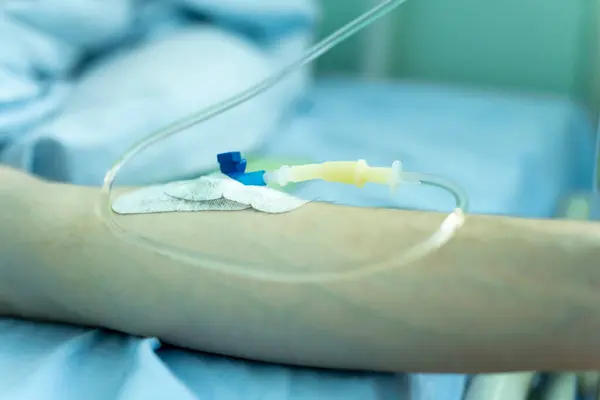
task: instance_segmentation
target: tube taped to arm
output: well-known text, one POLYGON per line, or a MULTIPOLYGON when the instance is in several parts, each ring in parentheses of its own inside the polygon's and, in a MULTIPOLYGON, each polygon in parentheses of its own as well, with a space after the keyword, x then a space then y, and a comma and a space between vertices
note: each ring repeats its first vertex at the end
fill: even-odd
POLYGON ((217 175, 208 175, 189 181, 175 182, 138 189, 120 196, 113 203, 113 211, 122 215, 173 212, 212 211, 239 211, 251 208, 261 212, 275 214, 292 211, 310 202, 286 193, 263 187, 247 186, 233 179, 217 175))
MULTIPOLYGON (((384 262, 372 263, 353 270, 335 271, 308 271, 294 270, 270 271, 248 268, 247 264, 227 262, 223 259, 212 258, 200 252, 181 248, 126 229, 115 220, 112 197, 112 188, 119 171, 137 155, 152 146, 192 126, 206 121, 240 105, 274 86, 296 70, 305 66, 343 41, 406 2, 408 0, 386 0, 349 23, 309 49, 299 60, 285 67, 280 71, 235 96, 210 106, 178 121, 152 134, 146 139, 135 145, 121 157, 106 174, 99 202, 100 215, 111 231, 117 236, 149 251, 201 267, 252 279, 294 282, 313 282, 357 277, 392 268, 396 268, 419 259, 431 253, 449 241, 455 232, 464 222, 464 216, 467 206, 467 198, 459 187, 441 177, 411 172, 403 172, 399 162, 393 164, 392 168, 370 167, 364 161, 352 162, 331 162, 320 165, 316 164, 294 167, 283 167, 266 175, 264 179, 286 184, 315 179, 320 179, 357 185, 361 187, 367 182, 386 184, 395 189, 399 183, 407 182, 437 187, 452 193, 457 206, 432 236, 411 248, 399 257, 394 257, 394 265, 384 262)), ((121 202, 117 209, 123 206, 121 202)))

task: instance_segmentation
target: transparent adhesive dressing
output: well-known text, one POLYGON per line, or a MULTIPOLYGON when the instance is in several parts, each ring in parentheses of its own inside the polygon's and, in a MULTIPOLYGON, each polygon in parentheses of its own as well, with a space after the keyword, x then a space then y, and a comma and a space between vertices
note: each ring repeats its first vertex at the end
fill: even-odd
POLYGON ((402 255, 394 257, 393 265, 386 261, 370 263, 354 269, 331 271, 323 270, 313 271, 293 270, 269 271, 245 262, 233 263, 195 251, 182 248, 124 229, 116 220, 113 210, 112 187, 119 171, 137 155, 152 146, 188 128, 224 113, 269 89, 296 70, 305 66, 338 44, 403 4, 408 0, 387 0, 360 16, 309 49, 300 59, 239 94, 201 110, 156 132, 130 149, 106 174, 99 204, 101 217, 114 234, 121 239, 161 255, 205 268, 252 279, 294 282, 314 282, 357 277, 408 264, 417 260, 438 249, 450 240, 457 229, 463 225, 467 206, 467 197, 460 188, 442 177, 412 172, 404 172, 399 161, 394 162, 391 167, 371 167, 364 160, 354 161, 338 161, 279 168, 265 173, 264 180, 283 186, 288 184, 318 179, 355 185, 361 187, 368 182, 390 186, 392 193, 398 186, 406 183, 433 186, 449 192, 455 200, 455 208, 430 237, 405 251, 402 255))

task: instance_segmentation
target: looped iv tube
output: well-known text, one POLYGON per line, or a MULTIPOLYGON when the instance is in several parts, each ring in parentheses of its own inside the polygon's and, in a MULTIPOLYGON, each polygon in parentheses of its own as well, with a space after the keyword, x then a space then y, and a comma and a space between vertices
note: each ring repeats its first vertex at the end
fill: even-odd
MULTIPOLYGON (((254 268, 247 262, 239 265, 210 257, 204 253, 183 249, 127 230, 115 221, 112 205, 112 189, 119 171, 137 155, 152 146, 195 125, 206 121, 240 105, 274 86, 296 70, 308 64, 354 34, 358 32, 404 3, 409 0, 386 0, 333 33, 312 47, 299 59, 262 81, 234 96, 212 105, 178 121, 154 133, 131 148, 118 160, 106 174, 99 201, 101 218, 115 235, 147 250, 197 266, 252 279, 294 282, 313 282, 357 277, 389 269, 390 262, 371 263, 362 267, 343 271, 321 271, 269 272, 254 268)), ((318 179, 353 184, 360 186, 367 182, 387 184, 393 189, 401 183, 414 183, 438 187, 452 194, 456 203, 455 209, 443 222, 438 230, 429 238, 407 250, 402 256, 394 257, 393 268, 413 262, 435 251, 451 239, 455 231, 463 224, 467 203, 466 197, 461 189, 444 178, 411 172, 402 172, 400 162, 395 162, 392 168, 370 167, 363 161, 357 162, 333 162, 291 167, 285 166, 265 174, 265 180, 284 186, 289 183, 318 179)))
MULTIPOLYGON (((455 208, 445 219, 435 233, 425 240, 410 249, 400 257, 394 260, 395 267, 416 261, 446 244, 464 223, 468 203, 467 196, 460 187, 441 177, 420 173, 402 171, 402 165, 400 161, 394 161, 390 168, 369 166, 365 160, 358 160, 357 162, 343 161, 327 162, 320 164, 313 164, 294 166, 283 166, 274 171, 264 173, 264 183, 275 183, 280 186, 313 180, 321 180, 354 185, 361 188, 367 183, 375 183, 389 186, 393 194, 400 184, 408 183, 432 186, 442 189, 452 194, 455 202, 455 208)), ((367 267, 342 273, 347 276, 358 276, 383 270, 389 268, 385 262, 381 264, 373 264, 367 267)), ((336 276, 321 274, 322 279, 334 279, 336 276)))

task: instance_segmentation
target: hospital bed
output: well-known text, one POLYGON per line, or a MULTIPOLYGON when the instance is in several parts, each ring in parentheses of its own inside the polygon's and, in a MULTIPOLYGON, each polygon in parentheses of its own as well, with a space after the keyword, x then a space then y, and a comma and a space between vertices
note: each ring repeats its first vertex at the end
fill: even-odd
MULTIPOLYGON (((561 96, 526 95, 404 80, 391 83, 366 82, 355 78, 318 79, 282 122, 258 124, 265 135, 261 140, 245 140, 241 146, 255 149, 260 157, 320 161, 335 159, 367 159, 371 165, 386 164, 400 158, 407 169, 433 173, 452 179, 468 190, 472 212, 547 218, 556 216, 562 201, 571 193, 593 189, 595 132, 585 109, 561 96)), ((158 339, 133 337, 105 330, 4 319, 0 321, 0 398, 20 400, 118 399, 123 400, 176 398, 183 399, 355 399, 460 400, 466 395, 475 400, 479 389, 484 394, 500 380, 518 385, 535 380, 536 374, 474 378, 463 375, 351 373, 269 365, 187 351, 162 344, 158 339)), ((39 135, 25 135, 17 141, 5 139, 8 131, 28 132, 21 110, 0 121, 0 143, 9 143, 4 160, 46 177, 98 185, 106 168, 104 159, 96 158, 94 151, 104 145, 99 135, 146 133, 151 129, 144 122, 161 125, 187 110, 168 110, 160 114, 145 101, 129 103, 97 116, 92 124, 85 114, 90 98, 80 94, 73 106, 75 118, 47 124, 39 135), (84 126, 88 135, 99 125, 97 136, 65 133, 74 126, 84 126), (80 155, 59 164, 56 155, 71 152, 80 155), (146 120, 127 125, 136 112, 145 114, 146 120), (119 125, 107 127, 102 124, 119 119, 119 125)), ((387 189, 358 190, 344 186, 316 184, 299 187, 299 194, 343 204, 445 210, 452 205, 444 193, 406 188, 391 198, 387 189)), ((61 85, 46 88, 36 105, 36 115, 46 120, 59 110, 51 107, 54 99, 66 96, 61 85)), ((93 105, 118 101, 121 92, 98 95, 104 81, 91 79, 87 89, 93 105)), ((382 48, 368 45, 371 52, 364 67, 369 77, 380 77, 382 48)), ((241 137, 244 126, 226 122, 215 127, 221 138, 241 137)), ((254 121, 268 115, 268 102, 250 108, 254 121)), ((184 87, 172 103, 183 103, 198 99, 198 93, 187 93, 184 87)), ((34 89, 15 80, 15 92, 28 94, 34 89)), ((376 36, 391 29, 385 25, 369 39, 382 44, 376 36)), ((200 80, 196 64, 189 75, 200 80)), ((170 77, 161 75, 166 85, 171 85, 170 77)), ((169 31, 170 26, 161 26, 160 32, 169 31)), ((123 80, 121 88, 130 84, 123 80)), ((245 61, 233 58, 232 63, 245 61)))
MULTIPOLYGON (((314 160, 366 158, 375 165, 400 157, 410 168, 444 175, 463 185, 469 192, 474 212, 549 218, 556 214, 561 200, 568 192, 590 189, 592 184, 594 131, 584 112, 571 102, 551 97, 526 97, 444 86, 410 83, 368 83, 344 79, 319 80, 305 100, 299 103, 288 127, 271 137, 262 152, 264 156, 290 157, 314 160)), ((396 375, 330 372, 255 363, 187 351, 161 345, 157 339, 130 337, 110 331, 2 319, 0 323, 0 398, 33 399, 44 393, 44 399, 117 399, 121 400, 174 398, 183 399, 408 399, 460 400, 464 394, 467 377, 459 375, 396 375)), ((357 191, 340 187, 318 185, 300 189, 317 193, 325 200, 359 205, 443 209, 447 199, 436 193, 410 193, 391 201, 387 191, 357 191)))

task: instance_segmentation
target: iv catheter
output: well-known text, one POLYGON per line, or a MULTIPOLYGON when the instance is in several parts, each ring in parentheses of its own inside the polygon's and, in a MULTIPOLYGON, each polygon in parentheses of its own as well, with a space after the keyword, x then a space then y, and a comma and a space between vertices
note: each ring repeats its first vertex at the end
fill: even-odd
MULTIPOLYGON (((302 281, 309 282, 355 277, 391 268, 387 263, 373 264, 353 271, 331 272, 299 272, 292 274, 275 274, 251 269, 248 262, 243 266, 234 266, 221 260, 213 259, 201 253, 178 248, 124 229, 113 217, 112 200, 112 189, 119 170, 137 155, 153 145, 195 125, 217 116, 247 101, 272 87, 298 69, 303 67, 352 35, 358 32, 406 2, 408 0, 386 0, 349 23, 309 49, 301 58, 276 73, 239 94, 204 109, 195 114, 182 119, 151 135, 146 139, 135 145, 121 157, 106 174, 100 197, 100 216, 114 234, 139 246, 162 255, 199 266, 254 279, 296 282, 302 281)), ((326 163, 319 167, 313 165, 297 167, 284 167, 266 174, 265 180, 282 183, 298 182, 313 179, 340 180, 341 182, 361 185, 370 180, 380 183, 392 183, 391 187, 396 187, 399 182, 409 182, 439 187, 451 193, 456 200, 456 208, 445 220, 437 231, 428 239, 410 249, 401 257, 394 259, 394 268, 418 260, 445 244, 462 224, 467 205, 466 197, 459 188, 442 178, 414 173, 400 173, 399 163, 389 169, 373 169, 364 162, 352 163, 341 163, 326 163)))

